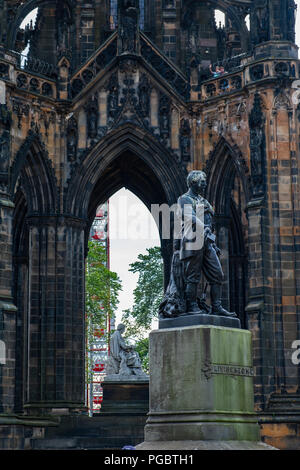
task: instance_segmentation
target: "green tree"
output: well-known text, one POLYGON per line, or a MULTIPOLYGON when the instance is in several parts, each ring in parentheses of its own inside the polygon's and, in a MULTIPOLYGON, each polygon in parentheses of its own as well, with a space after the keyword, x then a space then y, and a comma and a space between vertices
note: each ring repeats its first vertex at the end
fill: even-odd
MULTIPOLYGON (((87 258, 86 269, 86 314, 87 336, 87 345, 91 344, 93 340, 94 330, 97 328, 106 328, 106 324, 107 318, 112 318, 119 302, 118 297, 119 291, 122 290, 121 282, 117 274, 110 271, 107 267, 107 257, 105 248, 97 242, 93 241, 89 241, 88 246, 89 249, 87 258)), ((90 364, 87 364, 88 372, 90 371, 90 364)))
POLYGON ((161 249, 158 247, 148 248, 146 255, 140 254, 137 261, 131 264, 129 271, 134 273, 138 273, 138 280, 137 285, 134 291, 134 303, 132 309, 124 310, 122 320, 126 327, 126 337, 136 340, 136 349, 141 358, 144 370, 148 370, 148 337, 146 337, 151 329, 152 320, 158 317, 159 306, 162 301, 164 293, 163 272, 163 262, 161 254, 161 249))
POLYGON ((89 249, 87 258, 86 271, 86 314, 98 326, 103 325, 103 321, 106 319, 106 315, 112 317, 119 303, 118 298, 119 291, 122 289, 121 282, 117 274, 109 270, 106 265, 107 263, 107 257, 105 248, 97 242, 89 241, 88 246, 89 249))

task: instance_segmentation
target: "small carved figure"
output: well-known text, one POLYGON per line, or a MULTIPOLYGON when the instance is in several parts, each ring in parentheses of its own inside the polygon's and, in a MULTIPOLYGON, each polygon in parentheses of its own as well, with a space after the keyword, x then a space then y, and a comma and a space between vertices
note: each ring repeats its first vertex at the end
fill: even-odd
POLYGON ((150 86, 149 81, 146 75, 144 73, 141 78, 139 86, 139 98, 140 110, 143 117, 145 117, 149 115, 150 109, 150 86))
POLYGON ((163 139, 167 139, 169 137, 170 133, 170 102, 168 98, 166 96, 162 95, 160 99, 159 112, 159 117, 160 129, 161 135, 163 139))
POLYGON ((264 165, 266 148, 265 139, 265 119, 260 96, 257 92, 254 97, 254 102, 253 107, 249 115, 250 141, 251 169, 252 192, 254 197, 257 197, 262 195, 264 191, 264 165))
POLYGON ((88 103, 86 107, 87 119, 87 123, 88 137, 92 139, 96 139, 98 132, 98 122, 99 118, 98 103, 98 98, 96 94, 88 103))
POLYGON ((106 369, 107 375, 131 376, 133 375, 141 377, 147 376, 142 370, 140 358, 138 354, 135 350, 134 346, 127 344, 122 335, 125 331, 125 327, 123 324, 119 324, 116 330, 111 337, 110 342, 110 355, 108 360, 106 369))
POLYGON ((258 38, 258 42, 261 42, 268 41, 269 37, 269 9, 266 0, 263 0, 263 2, 257 6, 256 11, 256 21, 257 27, 256 27, 258 38))
POLYGON ((190 159, 191 151, 191 131, 190 124, 188 119, 182 119, 181 123, 180 132, 180 143, 182 159, 186 161, 190 159))
POLYGON ((9 162, 10 142, 10 133, 8 130, 4 130, 0 138, 0 173, 6 173, 8 170, 9 162))
POLYGON ((78 128, 76 119, 73 116, 69 121, 68 125, 67 134, 67 154, 69 161, 74 162, 76 159, 77 155, 78 133, 78 128))
POLYGON ((127 52, 135 53, 136 47, 137 31, 138 25, 139 11, 139 7, 136 0, 122 0, 120 8, 120 23, 121 27, 120 30, 120 34, 122 46, 122 53, 127 52))
POLYGON ((287 40, 292 41, 290 42, 295 42, 295 28, 296 16, 297 6, 294 0, 288 0, 287 5, 287 40))
POLYGON ((69 13, 67 9, 64 4, 59 4, 59 7, 57 17, 57 40, 58 50, 63 51, 67 50, 68 48, 69 44, 69 34, 70 22, 69 13))
POLYGON ((114 119, 115 119, 116 116, 118 111, 119 105, 118 103, 119 99, 119 87, 118 78, 116 74, 113 74, 110 79, 107 86, 108 94, 107 102, 108 112, 109 118, 114 119))

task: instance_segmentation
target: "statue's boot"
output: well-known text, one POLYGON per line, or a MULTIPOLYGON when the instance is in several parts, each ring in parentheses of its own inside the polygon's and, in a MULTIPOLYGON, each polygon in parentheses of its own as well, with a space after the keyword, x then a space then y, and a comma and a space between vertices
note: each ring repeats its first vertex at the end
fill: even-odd
POLYGON ((186 291, 187 311, 188 314, 197 314, 201 313, 200 309, 197 302, 197 284, 193 283, 188 283, 186 287, 186 291))
POLYGON ((221 296, 222 286, 219 284, 213 284, 212 286, 211 284, 211 289, 210 293, 211 297, 212 310, 211 314, 214 315, 230 317, 234 318, 237 317, 237 316, 235 312, 229 312, 225 309, 222 307, 221 300, 221 296))

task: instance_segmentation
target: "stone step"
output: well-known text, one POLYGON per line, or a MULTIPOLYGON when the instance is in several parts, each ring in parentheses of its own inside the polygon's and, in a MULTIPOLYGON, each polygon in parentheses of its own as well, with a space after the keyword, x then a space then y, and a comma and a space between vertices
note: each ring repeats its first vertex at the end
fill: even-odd
POLYGON ((31 439, 31 449, 36 450, 61 450, 76 449, 77 443, 77 439, 75 438, 58 438, 56 439, 31 439))
POLYGON ((123 423, 114 423, 113 425, 109 425, 101 426, 97 427, 85 428, 80 427, 66 430, 57 429, 55 428, 47 430, 46 434, 46 438, 51 439, 66 437, 68 438, 77 437, 104 437, 113 435, 117 437, 124 436, 139 435, 143 436, 144 432, 144 428, 145 424, 143 423, 140 425, 127 425, 123 423))
POLYGON ((145 423, 145 416, 143 416, 139 419, 132 420, 132 417, 122 417, 118 419, 114 416, 102 416, 96 418, 82 417, 78 420, 73 418, 72 419, 66 418, 63 419, 58 427, 48 428, 46 436, 48 438, 55 438, 61 436, 69 437, 84 436, 93 436, 95 437, 111 435, 117 435, 115 436, 141 433, 143 435, 145 423))
POLYGON ((76 436, 71 438, 31 439, 31 448, 34 450, 59 450, 86 449, 121 449, 125 446, 134 446, 141 443, 141 438, 137 436, 103 437, 76 436))

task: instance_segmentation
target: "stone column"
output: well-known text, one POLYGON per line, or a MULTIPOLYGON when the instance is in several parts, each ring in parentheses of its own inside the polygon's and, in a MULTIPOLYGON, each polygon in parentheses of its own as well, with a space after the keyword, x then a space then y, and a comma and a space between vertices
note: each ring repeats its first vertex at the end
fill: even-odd
POLYGON ((296 6, 294 0, 273 0, 262 4, 259 0, 255 0, 251 14, 251 29, 252 43, 256 46, 254 52, 255 58, 275 57, 298 58, 298 49, 295 43, 295 24, 296 6))
POLYGON ((273 299, 272 290, 268 285, 267 275, 271 257, 272 246, 270 242, 270 226, 268 212, 263 198, 252 199, 248 206, 247 210, 249 225, 248 251, 249 253, 249 289, 248 304, 246 308, 249 328, 253 334, 253 356, 255 367, 255 377, 254 381, 255 399, 256 410, 265 408, 266 404, 266 398, 275 390, 274 377, 274 341, 273 332, 274 326, 273 299))
POLYGON ((85 323, 84 310, 85 306, 84 277, 85 260, 84 255, 84 223, 75 219, 32 217, 28 219, 29 229, 29 279, 28 360, 28 377, 26 403, 25 407, 29 409, 54 408, 75 408, 84 405, 85 363, 85 323))
POLYGON ((13 302, 12 295, 12 222, 14 205, 4 192, 0 194, 0 247, 1 253, 0 276, 0 339, 4 356, 1 361, 0 366, 0 413, 10 414, 14 412, 15 400, 15 368, 16 362, 15 353, 16 331, 16 313, 17 309, 13 302))
POLYGON ((4 29, 4 17, 5 9, 4 11, 5 6, 4 4, 4 0, 0 0, 0 45, 1 45, 3 41, 4 29))
POLYGON ((59 73, 58 84, 58 91, 59 99, 64 101, 68 100, 69 96, 69 82, 70 66, 70 62, 66 57, 62 57, 57 65, 59 73))

